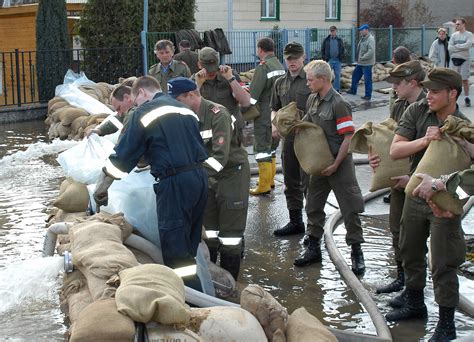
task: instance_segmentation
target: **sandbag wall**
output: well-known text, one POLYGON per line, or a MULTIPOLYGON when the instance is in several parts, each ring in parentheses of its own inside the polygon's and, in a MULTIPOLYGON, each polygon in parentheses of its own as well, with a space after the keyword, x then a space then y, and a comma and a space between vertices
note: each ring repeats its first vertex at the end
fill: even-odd
MULTIPOLYGON (((106 118, 109 114, 100 114, 92 115, 84 109, 72 106, 67 101, 60 97, 55 97, 48 102, 48 110, 45 122, 49 127, 48 134, 50 139, 59 138, 62 140, 81 140, 86 132, 96 126, 106 118)), ((79 90, 104 104, 111 109, 114 110, 110 103, 110 96, 115 86, 104 82, 100 82, 94 85, 84 85, 79 87, 79 90)))

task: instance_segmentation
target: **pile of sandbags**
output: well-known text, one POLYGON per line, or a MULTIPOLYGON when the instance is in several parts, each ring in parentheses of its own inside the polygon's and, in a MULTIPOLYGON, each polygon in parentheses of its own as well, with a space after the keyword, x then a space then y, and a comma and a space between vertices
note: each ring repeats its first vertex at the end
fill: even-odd
MULTIPOLYGON (((385 80, 389 76, 389 72, 395 67, 392 63, 386 63, 384 66, 380 63, 376 63, 372 69, 372 81, 377 82, 385 80)), ((351 87, 352 77, 353 72, 356 67, 348 65, 342 68, 341 73, 341 88, 347 89, 351 87)), ((363 84, 363 77, 359 83, 359 84, 363 84)))
POLYGON ((248 83, 252 81, 255 71, 255 69, 252 69, 246 72, 241 72, 239 75, 241 79, 241 82, 248 83))
MULTIPOLYGON (((48 134, 50 139, 59 138, 63 140, 67 139, 72 140, 81 140, 86 132, 92 129, 102 122, 108 115, 107 113, 91 115, 87 110, 70 105, 65 99, 59 97, 55 97, 48 102, 48 110, 45 122, 49 127, 48 134)), ((93 85, 85 85, 79 86, 79 90, 104 104, 113 110, 113 108, 110 104, 110 96, 115 86, 104 82, 100 82, 93 85)), ((130 79, 123 79, 124 82, 130 79)))

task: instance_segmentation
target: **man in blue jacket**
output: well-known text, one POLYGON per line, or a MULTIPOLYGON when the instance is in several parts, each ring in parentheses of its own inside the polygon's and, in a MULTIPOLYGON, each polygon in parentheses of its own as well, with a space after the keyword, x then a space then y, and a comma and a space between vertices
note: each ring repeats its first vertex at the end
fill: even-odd
POLYGON ((192 111, 171 97, 162 93, 159 83, 151 75, 138 78, 133 84, 132 93, 135 103, 138 107, 122 133, 122 137, 115 148, 115 153, 110 155, 96 188, 94 196, 98 206, 107 204, 108 200, 107 190, 114 180, 124 178, 136 165, 142 156, 151 165, 151 173, 157 180, 155 187, 158 222, 157 233, 159 232, 164 263, 182 277, 185 284, 198 290, 202 290, 196 271, 196 253, 201 237, 203 216, 207 198, 208 178, 202 164, 208 157, 200 134, 198 116, 192 111))

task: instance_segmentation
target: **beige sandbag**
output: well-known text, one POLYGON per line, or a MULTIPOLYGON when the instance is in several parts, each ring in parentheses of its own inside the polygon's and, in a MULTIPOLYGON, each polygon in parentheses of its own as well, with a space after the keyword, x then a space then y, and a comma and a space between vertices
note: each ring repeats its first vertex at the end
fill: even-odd
POLYGON ((472 143, 474 143, 474 124, 457 117, 450 115, 445 121, 443 125, 442 130, 449 135, 459 137, 467 140, 472 143))
POLYGON ((58 101, 51 105, 48 112, 51 114, 55 113, 58 110, 66 106, 69 106, 68 102, 67 102, 64 100, 60 101, 58 101))
POLYGON ((71 124, 71 130, 76 134, 77 134, 80 127, 85 128, 89 119, 89 116, 81 116, 74 119, 74 120, 71 124))
POLYGON ((51 107, 55 104, 59 102, 66 102, 63 98, 59 97, 53 97, 52 99, 48 101, 48 115, 51 111, 51 107))
POLYGON ((87 128, 92 125, 96 125, 102 122, 105 118, 109 116, 109 114, 101 113, 102 114, 92 115, 90 116, 88 121, 86 125, 87 128))
MULTIPOLYGON (((405 190, 405 193, 412 197, 413 190, 420 184, 421 180, 414 175, 417 173, 424 173, 436 178, 443 175, 469 168, 471 164, 471 159, 468 153, 447 134, 443 132, 441 140, 435 140, 431 141, 417 167, 415 172, 410 178, 405 190)), ((446 191, 436 193, 432 199, 435 204, 443 210, 451 212, 458 215, 462 214, 463 210, 463 205, 465 202, 453 197, 446 191)))
POLYGON ((186 324, 189 320, 189 312, 185 303, 184 290, 184 284, 181 278, 170 268, 163 265, 155 264, 146 264, 124 270, 119 273, 120 283, 115 296, 118 310, 135 321, 146 323, 152 321, 164 324, 186 324))
POLYGON ((89 113, 83 109, 70 106, 69 107, 65 107, 59 110, 58 111, 58 117, 62 124, 62 125, 66 126, 70 126, 71 124, 76 118, 84 116, 89 116, 89 113))
POLYGON ((122 232, 121 237, 122 241, 124 241, 132 234, 133 230, 133 226, 124 219, 124 214, 120 212, 115 214, 111 214, 106 212, 101 212, 94 215, 78 219, 77 222, 88 222, 92 221, 105 223, 109 223, 116 226, 120 228, 122 232))
POLYGON ((173 341, 180 342, 178 341, 189 342, 204 342, 206 341, 194 332, 188 329, 179 329, 175 326, 170 326, 154 323, 147 323, 147 331, 148 341, 169 341, 169 342, 173 341))
POLYGON ((242 291, 240 300, 241 308, 247 310, 255 316, 264 330, 265 334, 269 341, 273 341, 275 333, 278 334, 282 333, 285 334, 288 322, 288 314, 286 308, 281 305, 274 297, 258 285, 253 284, 248 286, 242 291))
POLYGON ((289 134, 292 130, 295 124, 301 119, 302 115, 302 111, 297 108, 296 102, 290 102, 289 104, 278 110, 273 120, 273 123, 277 129, 280 135, 284 137, 289 134))
POLYGON ((60 295, 61 310, 69 316, 69 320, 73 323, 77 321, 80 314, 85 307, 92 303, 92 298, 88 288, 86 279, 80 271, 76 270, 71 273, 66 273, 64 276, 63 284, 60 295))
POLYGON ((81 312, 77 321, 74 325, 71 334, 70 342, 108 341, 130 342, 134 340, 135 330, 135 326, 133 320, 117 311, 115 300, 112 298, 97 301, 89 305, 81 312))
POLYGON ((71 177, 67 177, 67 178, 63 180, 60 186, 59 191, 59 195, 63 194, 66 191, 67 187, 73 183, 74 183, 74 181, 71 177))
POLYGON ((61 140, 65 140, 67 139, 69 134, 70 134, 71 130, 70 126, 65 126, 60 123, 56 126, 56 128, 58 132, 59 137, 61 140))
POLYGON ((314 123, 306 122, 300 122, 293 127, 299 130, 295 137, 294 146, 295 154, 303 170, 310 175, 321 175, 321 172, 334 162, 334 157, 332 154, 324 132, 322 128, 314 123))
POLYGON ((409 158, 405 158, 396 160, 392 160, 390 156, 390 149, 393 138, 395 134, 394 131, 398 123, 390 118, 378 124, 370 122, 366 123, 355 132, 351 140, 349 148, 349 152, 367 154, 371 149, 371 153, 379 155, 380 161, 379 165, 373 174, 370 191, 375 191, 380 189, 394 186, 396 182, 390 179, 392 177, 404 175, 409 175, 410 166, 410 162, 409 158))
POLYGON ((257 319, 252 314, 245 310, 237 307, 221 306, 206 308, 192 308, 191 313, 193 325, 190 329, 198 333, 204 341, 209 342, 234 341, 267 341, 265 334, 257 319))
POLYGON ((116 290, 114 284, 108 284, 107 281, 112 277, 118 275, 119 271, 139 265, 132 253, 123 245, 121 237, 122 232, 120 228, 114 225, 95 221, 88 221, 75 224, 71 227, 69 232, 71 243, 73 262, 74 266, 82 272, 87 279, 90 292, 94 301, 99 299, 110 298, 114 296, 116 290))
POLYGON ((89 200, 89 195, 86 184, 73 181, 67 187, 53 203, 54 206, 68 212, 84 212, 88 208, 89 200))
POLYGON ((306 342, 310 341, 327 342, 337 342, 337 338, 315 317, 306 311, 304 307, 297 309, 289 316, 288 327, 286 333, 287 342, 306 342))
POLYGON ((59 134, 57 128, 60 123, 58 122, 56 123, 52 123, 48 131, 48 135, 50 139, 53 139, 59 136, 59 134))

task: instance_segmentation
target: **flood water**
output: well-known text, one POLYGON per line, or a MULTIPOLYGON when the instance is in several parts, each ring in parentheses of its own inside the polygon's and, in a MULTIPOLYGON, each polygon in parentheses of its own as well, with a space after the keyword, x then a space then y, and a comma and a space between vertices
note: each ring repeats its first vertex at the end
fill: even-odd
MULTIPOLYGON (((72 146, 75 142, 60 141, 48 142, 45 127, 42 121, 1 125, 0 134, 0 340, 15 341, 62 341, 66 330, 65 319, 59 308, 58 289, 61 284, 61 260, 57 257, 42 259, 41 254, 46 220, 52 207, 51 203, 58 193, 60 183, 64 176, 55 159, 58 152, 72 146)), ((240 282, 260 284, 291 311, 304 305, 307 310, 322 320, 324 324, 335 328, 375 334, 375 330, 368 315, 339 275, 323 247, 323 263, 297 269, 291 264, 302 246, 301 237, 275 238, 271 232, 288 221, 281 175, 277 175, 277 186, 272 195, 262 198, 251 197, 246 235, 246 253, 240 278, 240 282)), ((388 206, 378 199, 367 206, 363 218, 365 242, 363 246, 367 270, 361 281, 371 293, 382 313, 389 311, 387 303, 391 295, 375 295, 375 287, 396 274, 387 221, 388 206)), ((428 322, 407 322, 391 326, 394 341, 413 341, 426 339, 433 333, 437 320, 437 312, 430 281, 425 292, 429 315, 428 322)), ((456 311, 456 323, 459 337, 466 336, 474 332, 474 324, 472 318, 456 311)), ((342 254, 350 264, 350 249, 344 243, 344 227, 339 227, 335 233, 335 239, 342 254)), ((357 170, 363 192, 366 193, 370 171, 367 166, 358 166, 357 170)), ((333 212, 338 203, 330 196, 327 212, 333 212)), ((474 223, 472 210, 466 222, 474 223)), ((469 223, 470 235, 474 228, 469 223)))

